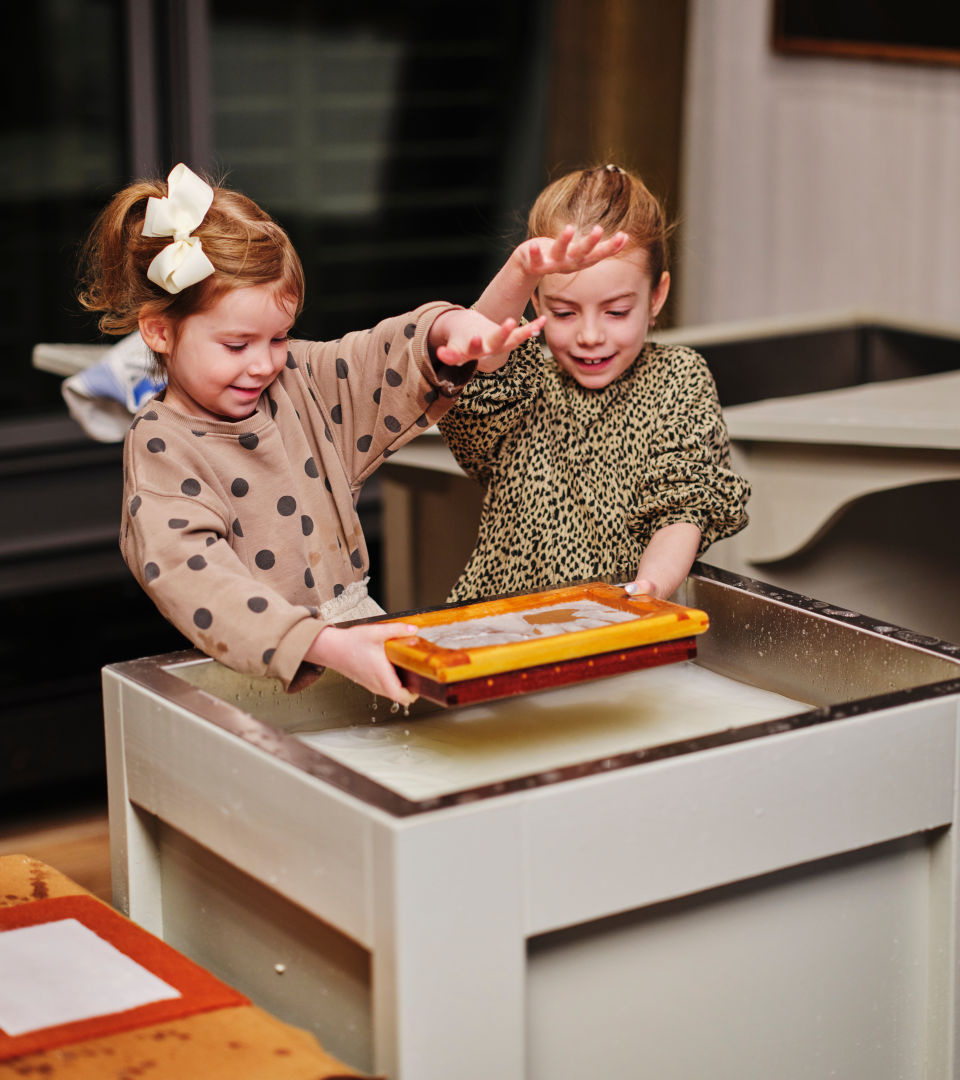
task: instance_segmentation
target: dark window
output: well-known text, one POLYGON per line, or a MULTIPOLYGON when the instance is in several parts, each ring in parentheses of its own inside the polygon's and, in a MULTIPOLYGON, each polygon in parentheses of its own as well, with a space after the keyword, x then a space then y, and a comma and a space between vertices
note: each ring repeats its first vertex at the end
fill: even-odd
POLYGON ((76 250, 84 232, 109 195, 127 179, 125 88, 122 4, 108 0, 86 0, 82 3, 39 0, 16 8, 17 32, 11 36, 0 75, 4 106, 0 126, 0 225, 4 251, 0 263, 0 418, 61 407, 58 379, 31 369, 31 349, 37 341, 91 341, 95 333, 88 318, 81 317, 74 297, 76 250))
POLYGON ((445 0, 411 0, 403 5, 377 0, 358 5, 319 5, 291 0, 270 4, 217 0, 211 5, 210 78, 213 160, 233 184, 262 204, 286 226, 305 265, 308 303, 296 332, 310 337, 332 337, 438 297, 469 304, 502 254, 511 211, 530 199, 540 185, 541 130, 519 130, 537 93, 530 46, 536 21, 534 4, 493 0, 464 33, 445 0))

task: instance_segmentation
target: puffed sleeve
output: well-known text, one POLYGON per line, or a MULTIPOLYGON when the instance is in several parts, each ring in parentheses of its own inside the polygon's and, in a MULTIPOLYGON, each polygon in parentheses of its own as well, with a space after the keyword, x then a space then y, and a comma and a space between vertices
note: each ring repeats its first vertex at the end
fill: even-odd
POLYGON ((324 624, 308 605, 291 603, 263 579, 254 578, 225 539, 230 523, 225 520, 223 509, 203 499, 161 492, 153 484, 130 491, 126 500, 121 539, 122 552, 129 568, 163 615, 197 647, 236 670, 279 678, 288 688, 312 642, 324 624))
POLYGON ((435 318, 456 305, 437 302, 424 305, 409 314, 385 320, 369 330, 349 333, 337 342, 297 342, 291 349, 289 360, 302 368, 314 407, 324 415, 323 438, 337 446, 351 486, 357 488, 396 449, 439 420, 476 370, 475 362, 455 367, 431 358, 427 339, 435 318))
POLYGON ((479 373, 472 378, 450 410, 440 419, 439 428, 449 448, 465 472, 480 483, 486 483, 496 471, 501 448, 506 437, 521 423, 539 394, 543 383, 544 359, 539 342, 534 339, 529 339, 513 351, 501 370, 487 374, 479 373))
POLYGON ((729 439, 712 376, 703 358, 690 349, 668 349, 665 359, 672 367, 669 379, 663 380, 667 390, 660 405, 658 423, 651 442, 649 466, 637 494, 636 512, 628 516, 628 529, 646 543, 654 530, 679 522, 688 522, 698 526, 702 534, 700 554, 712 543, 740 531, 748 522, 745 506, 750 495, 749 483, 730 468, 729 439))

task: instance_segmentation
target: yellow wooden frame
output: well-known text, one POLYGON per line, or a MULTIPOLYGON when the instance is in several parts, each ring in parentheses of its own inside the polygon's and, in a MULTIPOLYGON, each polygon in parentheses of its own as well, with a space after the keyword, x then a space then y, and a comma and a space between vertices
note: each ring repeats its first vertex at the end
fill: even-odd
POLYGON ((520 642, 463 649, 449 649, 420 637, 390 639, 385 644, 387 656, 394 664, 441 683, 454 682, 561 661, 571 660, 690 636, 704 632, 710 626, 706 612, 646 596, 630 596, 619 586, 597 582, 471 604, 455 608, 443 608, 403 617, 404 622, 424 627, 451 624, 472 619, 588 600, 638 615, 636 620, 520 642))

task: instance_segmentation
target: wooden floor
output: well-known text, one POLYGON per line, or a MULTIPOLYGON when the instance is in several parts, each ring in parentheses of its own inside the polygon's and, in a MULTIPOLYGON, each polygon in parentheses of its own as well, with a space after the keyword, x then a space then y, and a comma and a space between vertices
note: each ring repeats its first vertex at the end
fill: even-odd
POLYGON ((106 806, 87 806, 77 811, 59 811, 51 816, 37 815, 0 823, 0 855, 24 854, 45 862, 108 903, 111 899, 109 837, 106 806))

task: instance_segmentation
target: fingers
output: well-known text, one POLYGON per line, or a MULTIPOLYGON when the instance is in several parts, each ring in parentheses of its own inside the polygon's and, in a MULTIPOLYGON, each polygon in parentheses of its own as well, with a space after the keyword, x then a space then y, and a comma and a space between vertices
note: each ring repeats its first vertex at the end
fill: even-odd
POLYGON ((633 596, 646 595, 655 598, 658 596, 656 584, 649 579, 639 578, 633 582, 629 583, 624 586, 625 592, 633 596))
POLYGON ((417 699, 417 695, 403 687, 396 672, 392 665, 388 665, 390 670, 384 673, 381 683, 382 688, 374 691, 398 703, 402 706, 407 706, 411 704, 417 699))
POLYGON ((437 358, 446 364, 459 365, 474 361, 482 362, 501 354, 507 354, 524 341, 538 333, 544 324, 546 317, 541 317, 521 327, 514 318, 508 318, 485 337, 479 334, 472 336, 463 347, 453 341, 436 349, 437 358))
POLYGON ((570 244, 568 253, 571 259, 581 263, 587 262, 591 254, 603 243, 603 230, 598 224, 587 235, 579 237, 577 241, 570 244))
POLYGON ((602 226, 596 225, 587 234, 577 235, 573 225, 568 225, 551 242, 546 238, 540 238, 530 241, 527 255, 530 272, 541 277, 554 273, 573 273, 591 266, 604 259, 619 253, 629 241, 628 235, 621 231, 604 240, 602 226))
POLYGON ((539 334, 546 321, 546 316, 544 315, 523 326, 518 326, 505 337, 498 351, 511 351, 526 340, 539 334))
MULTIPOLYGON (((571 246, 575 244, 575 229, 573 225, 567 225, 559 235, 555 238, 550 250, 550 257, 554 264, 561 265, 567 260, 571 246)), ((602 236, 602 229, 599 234, 602 236)))
POLYGON ((604 240, 601 226, 595 226, 591 233, 581 239, 580 245, 575 248, 575 254, 581 268, 593 265, 620 252, 628 241, 628 235, 624 232, 618 232, 608 239, 604 240))

